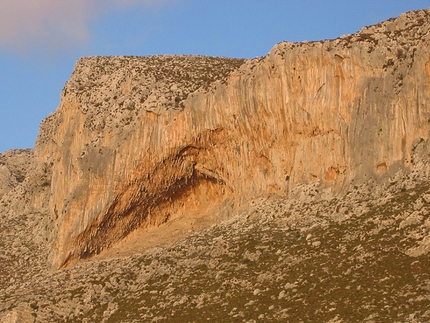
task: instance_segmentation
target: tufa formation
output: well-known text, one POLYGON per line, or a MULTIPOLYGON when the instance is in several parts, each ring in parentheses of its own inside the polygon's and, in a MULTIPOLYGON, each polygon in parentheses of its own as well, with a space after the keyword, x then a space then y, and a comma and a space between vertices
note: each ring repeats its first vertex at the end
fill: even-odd
POLYGON ((429 138, 430 116, 430 10, 411 12, 335 40, 306 43, 278 43, 267 56, 250 60, 194 56, 94 57, 80 59, 72 76, 63 89, 59 109, 42 122, 35 150, 11 150, 0 155, 0 322, 219 322, 430 322, 430 155, 429 138))
POLYGON ((37 212, 43 215, 44 241, 54 268, 64 267, 99 254, 120 243, 132 233, 174 221, 187 221, 188 217, 209 217, 213 224, 255 198, 271 194, 283 197, 293 196, 300 185, 318 183, 320 194, 342 194, 352 185, 387 181, 399 171, 412 171, 417 164, 412 155, 418 146, 426 144, 429 136, 430 110, 430 11, 421 9, 333 40, 299 43, 280 42, 264 57, 249 60, 195 56, 89 57, 78 60, 72 76, 63 89, 59 108, 42 122, 34 152, 21 152, 32 161, 26 176, 20 167, 27 162, 16 161, 14 168, 1 168, 3 206, 9 212, 37 212))

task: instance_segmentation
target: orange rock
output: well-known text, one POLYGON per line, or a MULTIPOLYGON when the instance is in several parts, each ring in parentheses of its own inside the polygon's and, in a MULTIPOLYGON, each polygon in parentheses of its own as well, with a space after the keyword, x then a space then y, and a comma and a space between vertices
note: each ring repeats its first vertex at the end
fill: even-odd
POLYGON ((99 253, 138 228, 156 226, 173 219, 218 208, 225 200, 233 201, 236 208, 249 199, 266 194, 286 195, 299 184, 315 181, 340 193, 353 181, 357 183, 390 175, 399 170, 413 167, 410 156, 415 140, 428 139, 430 115, 429 66, 430 16, 428 11, 416 11, 362 30, 356 34, 329 41, 302 43, 278 43, 266 57, 246 60, 183 56, 127 57, 94 57, 80 59, 71 78, 64 88, 58 110, 43 122, 35 152, 38 163, 52 164, 50 211, 58 210, 56 248, 54 262, 57 267, 99 253))

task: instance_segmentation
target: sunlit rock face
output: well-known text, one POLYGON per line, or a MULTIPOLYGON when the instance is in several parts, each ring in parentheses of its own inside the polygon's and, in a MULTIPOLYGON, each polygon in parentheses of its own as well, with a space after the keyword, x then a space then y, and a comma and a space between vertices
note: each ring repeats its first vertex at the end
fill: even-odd
POLYGON ((352 183, 362 183, 371 179, 383 181, 398 171, 412 169, 414 165, 411 155, 419 142, 428 139, 430 120, 430 11, 416 11, 334 40, 306 43, 278 43, 265 57, 248 60, 191 56, 115 57, 93 57, 80 59, 71 78, 64 87, 59 108, 42 123, 35 151, 36 164, 47 165, 51 174, 49 212, 55 223, 54 265, 59 268, 101 252, 139 228, 154 226, 192 214, 216 213, 225 208, 239 208, 246 200, 267 194, 288 195, 299 184, 319 182, 322 188, 334 192, 341 192, 352 183))

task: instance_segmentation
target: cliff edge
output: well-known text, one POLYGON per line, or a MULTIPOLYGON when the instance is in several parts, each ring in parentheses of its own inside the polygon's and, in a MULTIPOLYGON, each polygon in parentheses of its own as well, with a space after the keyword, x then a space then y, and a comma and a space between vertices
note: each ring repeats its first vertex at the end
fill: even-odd
POLYGON ((41 198, 32 201, 35 208, 44 206, 52 219, 53 259, 55 267, 67 266, 75 261, 101 253, 137 229, 152 227, 193 214, 215 213, 221 208, 237 209, 250 199, 267 194, 290 196, 299 185, 318 183, 319 189, 315 194, 336 194, 345 191, 347 187, 369 181, 384 181, 400 171, 406 172, 416 167, 412 155, 417 146, 428 141, 430 120, 430 11, 422 10, 403 14, 399 17, 333 40, 305 43, 279 43, 264 57, 248 60, 189 56, 120 57, 92 57, 80 59, 71 78, 63 88, 59 109, 42 122, 34 153, 35 164, 47 175, 48 200, 41 198))

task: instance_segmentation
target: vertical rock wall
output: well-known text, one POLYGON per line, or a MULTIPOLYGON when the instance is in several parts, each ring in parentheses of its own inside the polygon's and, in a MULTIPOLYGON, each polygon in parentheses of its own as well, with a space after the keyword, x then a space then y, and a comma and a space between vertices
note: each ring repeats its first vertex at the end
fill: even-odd
POLYGON ((364 182, 370 178, 383 179, 397 171, 413 167, 411 152, 418 141, 427 139, 430 122, 430 24, 428 11, 416 11, 334 40, 308 43, 280 43, 265 57, 246 61, 196 57, 111 58, 88 58, 80 60, 73 75, 63 91, 59 109, 42 123, 35 154, 40 163, 52 165, 50 212, 57 218, 58 231, 54 264, 58 266, 66 265, 75 259, 88 257, 101 251, 139 227, 158 225, 178 216, 193 212, 205 212, 229 200, 237 207, 245 200, 264 194, 287 195, 296 185, 316 181, 339 193, 352 182, 364 182))

